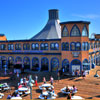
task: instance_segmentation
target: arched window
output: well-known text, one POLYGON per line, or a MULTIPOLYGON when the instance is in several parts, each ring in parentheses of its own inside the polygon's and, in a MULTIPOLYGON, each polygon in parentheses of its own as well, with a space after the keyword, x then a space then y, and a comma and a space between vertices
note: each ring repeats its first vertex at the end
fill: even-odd
POLYGON ((72 28, 70 35, 70 36, 74 37, 78 37, 81 36, 79 29, 75 24, 72 28))
POLYGON ((15 61, 16 63, 15 64, 17 65, 13 66, 18 69, 22 68, 22 58, 20 57, 16 57, 15 61))
POLYGON ((65 25, 62 31, 62 37, 68 37, 69 36, 68 31, 66 26, 65 25))
POLYGON ((24 69, 30 69, 30 61, 29 57, 24 57, 24 61, 23 59, 24 65, 24 69))
POLYGON ((9 58, 8 56, 8 68, 14 67, 13 66, 14 62, 14 58, 10 56, 9 58))
POLYGON ((72 60, 71 65, 72 69, 71 67, 73 73, 73 71, 76 72, 74 71, 79 70, 79 73, 81 71, 80 67, 81 69, 81 61, 77 59, 73 59, 75 60, 72 60))
POLYGON ((23 50, 30 50, 30 44, 28 43, 24 43, 23 46, 23 50))
POLYGON ((58 58, 52 58, 51 61, 51 71, 57 71, 59 66, 59 62, 58 58))
POLYGON ((39 50, 39 44, 37 43, 33 43, 32 46, 32 50, 39 50))
POLYGON ((4 56, 1 57, 2 67, 6 67, 4 66, 7 65, 7 58, 4 56))
POLYGON ((50 49, 53 50, 59 50, 59 44, 57 43, 51 43, 50 45, 50 49))
POLYGON ((32 60, 32 70, 35 71, 39 71, 39 59, 36 57, 35 56, 32 60))
POLYGON ((69 49, 69 43, 67 42, 63 42, 62 45, 62 50, 68 51, 69 49))
POLYGON ((62 69, 63 67, 65 72, 69 72, 69 61, 66 59, 65 58, 62 62, 62 69))
POLYGON ((75 43, 73 42, 71 42, 70 47, 72 51, 75 51, 75 43))
POLYGON ((47 58, 45 57, 41 59, 41 71, 48 71, 49 69, 49 62, 47 58))
POLYGON ((48 43, 41 43, 41 50, 48 50, 48 43))
POLYGON ((88 42, 83 42, 82 45, 82 49, 83 51, 87 51, 89 48, 88 42))
POLYGON ((88 32, 86 27, 85 25, 82 31, 82 36, 88 36, 88 32))
POLYGON ((79 51, 81 50, 81 44, 82 43, 78 42, 76 44, 76 50, 79 51))
POLYGON ((89 70, 90 65, 89 64, 87 59, 84 59, 83 62, 83 68, 84 72, 85 70, 89 70))

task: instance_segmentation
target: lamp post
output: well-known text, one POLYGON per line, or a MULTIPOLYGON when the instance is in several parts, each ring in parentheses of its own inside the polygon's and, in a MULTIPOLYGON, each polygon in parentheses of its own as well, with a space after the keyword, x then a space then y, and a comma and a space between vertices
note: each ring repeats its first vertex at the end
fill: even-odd
POLYGON ((32 84, 31 86, 32 79, 32 75, 29 75, 29 80, 28 85, 30 88, 30 99, 32 100, 32 84))

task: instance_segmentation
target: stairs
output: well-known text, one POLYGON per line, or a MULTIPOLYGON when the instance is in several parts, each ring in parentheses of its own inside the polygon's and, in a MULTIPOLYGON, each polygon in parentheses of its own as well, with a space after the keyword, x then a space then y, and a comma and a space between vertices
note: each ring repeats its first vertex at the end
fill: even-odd
MULTIPOLYGON (((95 68, 90 70, 89 75, 86 76, 89 77, 94 77, 94 75, 95 75, 97 70, 99 70, 100 70, 100 66, 96 66, 95 68)), ((97 75, 98 74, 100 77, 100 71, 98 71, 97 75)))

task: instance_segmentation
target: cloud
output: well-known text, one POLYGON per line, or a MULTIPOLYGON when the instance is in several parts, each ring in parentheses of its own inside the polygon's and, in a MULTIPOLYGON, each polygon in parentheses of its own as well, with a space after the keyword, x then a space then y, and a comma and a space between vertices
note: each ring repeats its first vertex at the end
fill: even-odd
POLYGON ((95 14, 89 14, 85 15, 77 14, 72 14, 72 16, 74 16, 86 19, 86 18, 91 19, 93 19, 100 18, 100 16, 95 14))

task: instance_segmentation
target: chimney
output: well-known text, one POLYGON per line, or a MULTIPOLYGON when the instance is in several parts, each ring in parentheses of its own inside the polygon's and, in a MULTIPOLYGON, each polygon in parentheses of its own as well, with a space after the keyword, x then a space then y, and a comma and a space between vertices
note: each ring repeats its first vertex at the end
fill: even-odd
POLYGON ((56 19, 54 20, 59 20, 59 17, 58 12, 60 12, 56 9, 53 9, 49 10, 49 20, 56 19))

